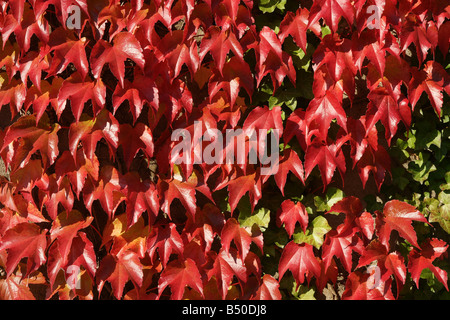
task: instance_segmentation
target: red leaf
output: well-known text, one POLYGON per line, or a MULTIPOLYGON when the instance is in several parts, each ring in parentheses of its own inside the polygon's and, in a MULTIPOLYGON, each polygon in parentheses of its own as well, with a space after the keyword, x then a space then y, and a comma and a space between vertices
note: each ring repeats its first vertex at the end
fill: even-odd
POLYGON ((36 86, 32 86, 27 92, 27 97, 24 105, 25 109, 29 109, 30 105, 33 104, 33 112, 36 116, 36 126, 40 120, 47 108, 50 103, 54 110, 58 110, 58 94, 64 80, 58 77, 53 79, 51 84, 45 80, 42 81, 39 90, 36 86))
POLYGON ((327 268, 326 269, 325 264, 322 260, 321 262, 321 275, 319 279, 317 281, 317 287, 319 291, 323 291, 328 282, 329 281, 330 281, 334 284, 337 282, 338 270, 335 260, 331 260, 331 265, 327 268))
POLYGON ((341 103, 332 91, 327 91, 325 96, 318 98, 314 98, 309 104, 306 110, 305 117, 306 124, 309 126, 314 120, 317 124, 322 138, 326 139, 330 126, 332 119, 336 119, 338 124, 347 132, 347 117, 341 103))
POLYGON ((144 104, 145 99, 138 89, 134 87, 132 83, 131 84, 129 80, 125 79, 123 88, 119 85, 117 85, 114 92, 112 96, 113 101, 114 113, 115 114, 117 110, 124 101, 128 100, 129 104, 129 108, 132 114, 133 118, 133 125, 137 119, 140 115, 144 104))
POLYGON ((108 215, 109 218, 111 219, 117 209, 118 205, 125 199, 125 195, 122 189, 121 183, 121 178, 120 174, 115 167, 109 166, 104 166, 101 170, 100 174, 99 185, 99 194, 98 199, 102 207, 108 215))
POLYGON ((51 47, 50 52, 53 52, 54 55, 51 61, 49 70, 46 70, 48 77, 58 74, 65 70, 68 66, 71 62, 80 74, 83 81, 84 80, 89 70, 89 66, 86 54, 85 48, 87 44, 87 39, 83 37, 79 40, 74 37, 70 37, 70 33, 65 33, 67 32, 61 27, 53 31, 50 36, 49 45, 51 47))
POLYGON ((353 7, 350 1, 346 0, 319 0, 313 2, 309 16, 309 22, 308 26, 315 24, 320 18, 324 19, 326 24, 330 27, 333 32, 336 32, 338 29, 338 25, 341 17, 344 17, 347 21, 349 25, 353 25, 354 16, 353 7))
POLYGON ((208 85, 208 92, 210 96, 210 102, 213 98, 218 92, 222 88, 228 95, 231 107, 235 105, 240 89, 244 88, 251 99, 254 87, 252 73, 250 68, 247 63, 246 63, 234 55, 229 61, 225 63, 221 74, 214 69, 214 73, 210 79, 208 85))
POLYGON ((42 200, 43 205, 45 205, 48 213, 51 219, 54 220, 57 218, 58 213, 58 207, 60 203, 68 213, 72 210, 74 202, 74 197, 73 193, 71 189, 69 180, 67 176, 65 176, 61 179, 58 182, 55 174, 48 176, 44 174, 43 178, 39 183, 38 187, 42 193, 44 193, 42 200))
POLYGON ((226 58, 230 50, 241 60, 243 60, 243 50, 241 45, 237 39, 234 33, 229 30, 225 30, 215 26, 211 26, 207 31, 205 35, 202 39, 199 51, 200 62, 202 62, 207 53, 210 52, 214 60, 216 66, 221 74, 222 74, 223 67, 226 61, 226 58))
POLYGON ((229 202, 232 213, 235 209, 240 199, 248 192, 252 209, 252 211, 259 200, 262 196, 261 189, 261 180, 259 176, 255 173, 247 175, 238 177, 229 181, 227 184, 229 193, 229 202))
POLYGON ((1 185, 0 188, 0 203, 1 203, 7 208, 14 211, 18 211, 18 209, 15 203, 13 194, 14 192, 14 188, 13 184, 9 182, 5 182, 6 178, 5 177, 1 177, 0 179, 3 180, 1 185))
POLYGON ((284 189, 288 173, 291 172, 304 184, 304 172, 302 163, 295 151, 291 149, 284 150, 284 156, 278 164, 278 171, 274 177, 278 187, 284 196, 284 189))
POLYGON ((423 269, 428 268, 444 286, 449 292, 448 283, 448 276, 446 271, 440 268, 433 265, 433 261, 442 256, 447 250, 448 246, 446 242, 435 238, 431 239, 427 239, 425 243, 420 247, 423 249, 419 250, 414 248, 409 254, 408 259, 408 270, 410 271, 412 278, 416 284, 417 288, 419 288, 419 282, 421 273, 423 269))
POLYGON ((293 63, 292 58, 288 53, 283 51, 282 48, 281 43, 274 31, 265 25, 259 34, 260 39, 259 48, 259 62, 258 66, 259 70, 257 76, 257 86, 259 86, 261 81, 266 74, 270 74, 272 80, 274 91, 282 84, 284 78, 288 76, 291 82, 295 85, 296 83, 296 75, 293 63))
POLYGON ((363 63, 365 58, 368 58, 378 71, 380 75, 384 74, 386 63, 386 48, 377 40, 375 32, 365 30, 366 32, 363 31, 357 39, 357 33, 354 33, 354 37, 352 40, 353 47, 352 50, 358 69, 361 70, 363 63))
POLYGON ((379 144, 375 151, 372 147, 367 148, 364 153, 360 160, 357 164, 358 172, 364 187, 365 187, 371 171, 372 172, 377 186, 379 190, 385 178, 387 172, 390 172, 391 166, 390 157, 388 153, 384 147, 379 144))
POLYGON ((243 260, 245 259, 249 251, 251 242, 252 242, 252 238, 245 228, 239 226, 239 222, 233 218, 228 219, 223 228, 221 233, 222 247, 227 253, 229 253, 231 240, 233 240, 243 260))
POLYGON ((19 112, 22 106, 25 101, 27 93, 27 85, 15 79, 13 79, 10 83, 2 86, 2 90, 0 92, 0 106, 6 105, 10 104, 11 115, 14 116, 19 112))
POLYGON ((417 238, 416 233, 412 225, 412 221, 417 221, 425 223, 428 223, 425 217, 413 206, 401 201, 395 200, 391 200, 384 205, 383 213, 378 213, 377 222, 377 233, 380 241, 388 250, 389 246, 389 241, 391 233, 394 230, 398 231, 399 235, 417 248, 420 248, 417 242, 417 238))
POLYGON ((337 203, 332 206, 328 212, 334 212, 345 213, 346 217, 343 223, 343 227, 339 232, 343 234, 354 229, 356 226, 369 240, 372 238, 374 230, 374 220, 372 216, 369 212, 363 212, 363 206, 359 198, 351 196, 343 199, 337 203))
POLYGON ((66 269, 72 266, 73 267, 80 268, 82 265, 88 272, 93 280, 96 273, 97 267, 97 258, 94 249, 93 243, 89 240, 84 232, 79 232, 77 236, 73 240, 71 249, 68 256, 67 266, 66 269))
POLYGON ((176 300, 181 300, 183 296, 186 286, 188 286, 200 293, 203 297, 203 286, 201 276, 197 267, 193 260, 188 258, 183 262, 178 261, 174 261, 168 264, 161 274, 158 284, 159 296, 160 297, 166 287, 170 285, 171 291, 171 299, 176 300))
POLYGON ((306 277, 315 276, 318 280, 321 274, 321 268, 320 261, 315 257, 312 246, 306 243, 300 244, 296 244, 293 240, 284 247, 279 264, 279 282, 281 280, 287 270, 291 271, 298 286, 304 283, 306 277))
MULTIPOLYGON (((36 19, 35 15, 31 7, 28 3, 24 8, 22 20, 18 20, 13 23, 13 28, 17 43, 18 43, 22 53, 29 51, 31 44, 31 39, 34 35, 43 43, 48 43, 50 31, 50 25, 46 19, 36 19)), ((5 38, 2 37, 5 43, 7 38, 5 35, 5 38)))
POLYGON ((447 54, 448 54, 450 42, 449 40, 450 38, 450 22, 446 21, 439 27, 438 36, 438 45, 445 59, 447 54))
POLYGON ((247 271, 243 261, 240 257, 237 256, 237 251, 232 248, 228 254, 224 249, 220 250, 219 254, 215 254, 213 259, 214 261, 213 268, 208 271, 208 280, 215 276, 220 290, 222 294, 222 297, 224 300, 227 295, 233 276, 236 276, 240 281, 247 282, 247 271))
POLYGON ((26 56, 19 60, 18 67, 20 74, 21 79, 23 83, 27 83, 28 77, 39 91, 41 89, 41 85, 42 71, 47 71, 46 69, 50 66, 45 55, 46 53, 43 49, 38 52, 34 51, 30 51, 26 56))
POLYGON ((427 93, 430 102, 438 115, 440 116, 443 103, 443 89, 450 95, 450 77, 443 67, 439 63, 432 61, 428 61, 423 70, 418 71, 417 69, 413 68, 413 77, 408 85, 410 98, 413 109, 424 91, 427 93))
POLYGON ((293 138, 294 134, 302 149, 305 151, 310 143, 311 136, 317 132, 318 135, 318 129, 315 128, 319 126, 314 122, 308 124, 305 120, 305 110, 300 109, 296 109, 289 117, 287 120, 286 125, 284 130, 283 139, 285 143, 289 143, 292 138, 293 138))
POLYGON ((381 284, 373 288, 373 284, 371 280, 371 275, 368 273, 363 273, 359 271, 355 271, 350 274, 347 279, 345 287, 346 288, 342 296, 342 300, 394 300, 391 289, 391 281, 389 280, 385 282, 379 283, 381 284))
POLYGON ((127 172, 123 178, 126 187, 124 191, 126 192, 126 206, 127 224, 129 227, 136 223, 144 211, 147 211, 151 222, 153 222, 159 212, 159 203, 158 194, 154 184, 147 182, 142 182, 137 172, 127 172))
POLYGON ((117 299, 121 299, 125 285, 130 279, 136 286, 141 286, 143 279, 143 266, 140 261, 138 254, 130 250, 123 249, 115 256, 109 254, 103 258, 97 271, 96 276, 98 284, 99 295, 106 281, 110 282, 114 294, 117 299))
POLYGON ((42 118, 42 121, 36 125, 36 119, 34 115, 28 115, 20 118, 10 126, 9 126, 4 138, 2 151, 8 144, 16 140, 20 140, 21 148, 14 153, 13 160, 11 164, 12 168, 12 172, 21 167, 24 167, 29 161, 32 155, 37 151, 39 151, 45 168, 53 164, 59 152, 58 145, 59 138, 57 134, 60 128, 59 124, 50 125, 48 117, 42 118))
POLYGON ((76 160, 75 162, 73 158, 69 151, 66 150, 55 163, 55 170, 57 177, 58 182, 63 176, 67 175, 72 186, 78 198, 80 193, 84 187, 86 178, 92 179, 93 181, 97 181, 99 176, 99 163, 98 159, 94 154, 94 157, 90 159, 85 156, 82 148, 77 150, 76 160))
POLYGON ((371 240, 373 236, 375 227, 375 220, 371 214, 371 213, 367 212, 364 212, 356 219, 356 223, 360 228, 362 232, 368 240, 371 240))
POLYGON ((346 233, 341 232, 344 226, 342 228, 338 228, 338 230, 333 230, 326 234, 325 240, 322 246, 322 258, 325 264, 325 270, 329 267, 334 256, 340 260, 347 272, 351 273, 352 269, 352 254, 354 250, 359 253, 363 253, 363 248, 361 240, 355 235, 353 230, 346 231, 346 233))
POLYGON ((170 207, 174 199, 178 199, 182 204, 188 213, 192 216, 194 216, 196 212, 196 191, 200 192, 207 197, 212 200, 211 192, 206 184, 198 178, 195 172, 192 174, 186 182, 179 173, 176 173, 172 179, 162 180, 158 180, 158 189, 160 194, 164 196, 164 202, 160 208, 170 216, 171 214, 170 207))
POLYGON ((348 139, 348 136, 342 138, 335 144, 327 145, 318 139, 317 138, 307 147, 305 158, 305 179, 309 176, 313 169, 317 165, 322 176, 324 187, 330 183, 336 169, 337 167, 342 177, 346 170, 345 163, 345 158, 341 149, 342 144, 348 139))
POLYGON ((99 40, 95 45, 92 50, 90 58, 91 66, 93 74, 96 79, 99 79, 102 70, 105 64, 108 63, 110 69, 113 74, 119 81, 122 88, 124 87, 125 65, 125 59, 132 59, 143 71, 145 62, 143 52, 141 46, 132 33, 128 32, 122 32, 114 36, 113 45, 103 40, 99 40))
POLYGON ((42 233, 38 225, 24 222, 26 223, 21 223, 6 231, 4 235, 1 239, 0 247, 0 251, 7 250, 6 272, 8 277, 10 276, 17 266, 22 258, 27 257, 27 273, 23 276, 27 277, 32 272, 37 270, 40 266, 46 262, 45 251, 47 247, 47 239, 46 235, 47 231, 45 228, 42 233))
POLYGON ((27 165, 22 168, 17 170, 10 175, 10 180, 14 185, 17 191, 28 192, 30 193, 38 180, 42 177, 43 171, 42 165, 40 160, 30 160, 27 165))
MULTIPOLYGON (((278 36, 282 44, 287 36, 291 35, 298 47, 300 47, 306 53, 307 38, 306 38, 308 27, 308 19, 309 13, 308 9, 304 8, 299 8, 295 14, 292 12, 288 12, 283 20, 280 25, 280 31, 278 36)), ((320 29, 319 24, 315 24, 309 27, 316 35, 320 35, 320 29)))
POLYGON ((19 277, 13 275, 5 279, 0 279, 0 300, 36 300, 36 299, 30 290, 26 283, 26 281, 22 281, 19 277))
POLYGON ((346 222, 343 223, 345 224, 352 224, 356 217, 360 215, 361 214, 363 210, 363 206, 359 198, 353 197, 355 196, 351 196, 345 198, 334 204, 328 212, 334 212, 345 213, 346 215, 346 222))
POLYGON ((70 249, 71 249, 73 240, 78 234, 79 230, 86 228, 90 225, 94 218, 92 217, 88 217, 84 219, 79 211, 74 210, 68 214, 64 212, 58 215, 57 219, 53 220, 52 227, 50 230, 51 241, 57 239, 59 247, 59 251, 62 257, 63 263, 61 264, 66 265, 70 249))
MULTIPOLYGON (((273 107, 270 111, 269 107, 265 106, 266 107, 257 107, 250 112, 245 121, 243 125, 243 130, 249 137, 252 131, 263 130, 275 129, 279 130, 279 136, 281 136, 283 132, 283 125, 281 115, 281 107, 277 106, 273 107)), ((256 133, 259 134, 259 132, 256 133)))
MULTIPOLYGON (((53 288, 59 274, 61 270, 64 271, 66 281, 72 277, 77 280, 78 272, 81 272, 81 266, 88 271, 93 281, 97 268, 97 259, 92 242, 87 238, 85 233, 80 232, 77 236, 73 238, 69 248, 70 250, 65 259, 61 254, 61 241, 54 242, 48 251, 47 272, 49 279, 50 287, 53 288)), ((71 284, 73 291, 74 289, 74 283, 70 283, 69 288, 71 284)), ((63 245, 63 249, 67 249, 67 247, 63 245)))
POLYGON ((152 158, 154 149, 152 132, 145 124, 141 123, 137 123, 134 128, 128 124, 124 124, 120 125, 119 130, 119 143, 123 149, 124 159, 128 169, 129 169, 134 158, 140 149, 144 152, 148 159, 152 158))
POLYGON ((183 241, 179 234, 176 230, 176 225, 172 223, 167 224, 169 225, 158 224, 152 227, 151 231, 147 239, 147 248, 150 258, 151 256, 154 262, 156 249, 158 249, 159 258, 164 268, 169 260, 171 254, 176 253, 181 256, 183 255, 184 247, 183 241))
POLYGON ((193 228, 195 229, 200 228, 204 228, 204 226, 209 226, 214 236, 215 235, 220 235, 221 232, 226 221, 224 215, 221 210, 217 207, 210 203, 207 203, 203 208, 196 213, 195 217, 195 221, 189 217, 185 227, 186 233, 193 228))
POLYGON ((94 115, 97 115, 103 108, 105 104, 106 94, 106 88, 101 78, 94 82, 88 81, 84 82, 78 73, 74 73, 70 78, 65 79, 58 94, 58 108, 56 111, 59 118, 66 107, 66 101, 68 98, 71 102, 71 107, 77 123, 79 121, 84 108, 85 103, 91 99, 94 115))
POLYGON ((176 30, 164 36, 158 44, 156 53, 157 57, 160 61, 165 60, 168 62, 171 71, 170 75, 172 79, 177 77, 180 73, 181 69, 184 63, 188 68, 192 79, 199 67, 199 56, 197 52, 197 46, 194 40, 189 46, 188 42, 184 43, 183 32, 182 30, 176 30), (161 56, 158 55, 160 51, 161 56))
MULTIPOLYGON (((340 38, 339 34, 335 33, 335 34, 326 35, 322 40, 313 55, 313 61, 314 65, 313 70, 316 71, 323 66, 326 66, 327 70, 334 82, 338 82, 343 76, 345 71, 350 72, 352 77, 356 75, 357 67, 355 64, 352 51, 352 40, 340 38)), ((324 0, 333 2, 337 0, 324 0)), ((347 0, 338 0, 347 2, 347 0)))
POLYGON ((104 138, 108 144, 110 154, 114 154, 118 146, 119 136, 119 122, 104 108, 94 119, 75 122, 70 125, 69 132, 69 148, 75 160, 79 143, 81 140, 86 157, 91 159, 93 158, 97 143, 102 138, 104 138))
POLYGON ((423 62, 427 55, 428 51, 432 46, 430 42, 423 22, 420 22, 420 18, 413 14, 409 14, 406 18, 402 26, 400 34, 400 42, 401 50, 405 51, 413 42, 416 48, 416 52, 420 65, 423 62))
POLYGON ((404 116, 411 113, 408 106, 398 102, 394 98, 385 87, 379 87, 369 93, 368 97, 371 101, 369 104, 366 119, 367 130, 370 130, 380 120, 385 128, 385 136, 389 143, 397 131, 399 122, 402 121, 407 125, 409 125, 409 118, 404 116), (402 110, 403 107, 407 110, 402 110))
POLYGON ((277 225, 280 227, 283 222, 285 225, 285 229, 291 238, 295 230, 295 226, 298 221, 304 233, 308 225, 308 218, 309 220, 308 214, 304 205, 300 202, 295 203, 289 199, 282 202, 280 210, 279 209, 277 213, 277 225))
POLYGON ((256 293, 252 298, 254 300, 281 300, 282 298, 281 294, 279 290, 279 284, 277 280, 272 276, 268 274, 263 275, 262 283, 256 293))
POLYGON ((353 167, 359 161, 365 152, 368 147, 372 147, 372 149, 377 150, 378 146, 378 133, 376 127, 374 126, 369 130, 366 129, 366 125, 365 116, 362 116, 360 119, 356 120, 351 117, 347 118, 349 132, 350 138, 351 151, 351 155, 353 162, 353 167))
POLYGON ((367 265, 374 261, 378 262, 376 266, 380 269, 381 282, 387 281, 390 276, 393 274, 397 283, 397 298, 400 292, 402 284, 404 284, 406 280, 406 268, 404 260, 402 256, 398 252, 394 252, 388 253, 386 249, 378 240, 373 240, 366 248, 366 249, 360 258, 357 268, 367 265))

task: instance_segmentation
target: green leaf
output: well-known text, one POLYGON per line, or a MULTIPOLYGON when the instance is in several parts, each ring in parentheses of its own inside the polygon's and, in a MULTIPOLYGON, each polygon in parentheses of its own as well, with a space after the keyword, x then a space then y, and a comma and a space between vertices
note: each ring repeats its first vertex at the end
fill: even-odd
POLYGON ((446 172, 445 177, 444 175, 446 183, 440 185, 440 189, 443 191, 450 190, 450 172, 446 172))
POLYGON ((422 203, 425 205, 424 211, 424 215, 426 216, 431 213, 437 211, 440 205, 440 201, 438 199, 434 198, 425 197, 425 198, 422 203))
POLYGON ((324 200, 323 198, 318 196, 314 197, 314 203, 318 212, 326 212, 330 210, 333 205, 344 198, 344 193, 342 190, 335 188, 329 188, 326 194, 324 200))
POLYGON ((303 243, 307 243, 313 246, 319 250, 323 243, 325 234, 329 232, 331 228, 328 223, 327 219, 322 216, 317 216, 308 227, 305 234, 302 230, 293 234, 293 241, 299 244, 303 243))
POLYGON ((393 168, 391 173, 393 177, 393 183, 399 187, 401 189, 399 190, 404 190, 405 188, 410 182, 405 176, 405 171, 404 167, 397 167, 393 168))
POLYGON ((440 192, 438 196, 438 200, 443 204, 450 204, 450 194, 447 193, 443 191, 441 192, 440 192))
POLYGON ((261 0, 259 4, 259 9, 264 13, 270 13, 274 12, 277 8, 283 12, 284 12, 287 0, 261 0))
POLYGON ((332 33, 331 29, 327 26, 323 26, 321 29, 322 37, 323 38, 327 35, 332 33))
MULTIPOLYGON (((274 247, 273 246, 273 244, 280 248, 284 248, 284 247, 289 241, 288 235, 287 234, 284 228, 275 229, 273 228, 268 228, 264 234, 264 248, 274 247)), ((264 251, 266 253, 268 253, 265 248, 264 251)))
POLYGON ((416 156, 415 154, 415 159, 408 164, 408 171, 413 175, 413 179, 423 184, 428 178, 430 173, 436 170, 436 166, 430 161, 428 161, 430 157, 430 153, 420 152, 416 156))
MULTIPOLYGON (((240 213, 238 219, 239 222, 242 227, 251 227, 256 224, 261 230, 263 232, 267 229, 270 222, 270 210, 265 208, 261 208, 254 211, 253 215, 251 214, 250 205, 249 203, 248 210, 240 210, 240 213)), ((239 204, 238 207, 239 209, 239 204)))
POLYGON ((306 52, 297 46, 291 37, 285 39, 283 45, 283 49, 291 55, 293 59, 294 66, 298 69, 303 69, 304 71, 308 71, 311 63, 311 58, 315 50, 315 49, 311 44, 307 44, 306 52))
POLYGON ((308 286, 301 285, 296 288, 296 286, 293 286, 292 289, 291 294, 296 298, 299 300, 316 300, 315 296, 314 298, 315 290, 312 288, 308 288, 308 286))
POLYGON ((271 109, 275 106, 281 106, 284 104, 290 109, 293 111, 295 110, 297 106, 297 102, 296 97, 292 95, 289 92, 285 91, 281 91, 278 95, 278 92, 275 96, 271 96, 268 100, 269 104, 269 109, 271 109))
POLYGON ((450 234, 450 204, 446 204, 442 206, 437 210, 432 210, 429 219, 430 222, 435 222, 439 223, 443 230, 448 233, 450 234))

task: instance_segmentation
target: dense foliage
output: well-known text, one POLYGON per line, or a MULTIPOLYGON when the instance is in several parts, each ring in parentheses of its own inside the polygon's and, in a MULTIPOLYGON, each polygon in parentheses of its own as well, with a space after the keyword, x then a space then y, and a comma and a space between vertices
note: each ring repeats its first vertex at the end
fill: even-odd
MULTIPOLYGON (((347 299, 448 298, 450 211, 450 53, 450 6, 446 0, 193 0, 13 0, 0 2, 0 104, 1 110, 0 153, 4 166, 0 189, 0 299, 347 299), (280 132, 278 170, 275 174, 261 174, 264 163, 239 162, 227 163, 176 163, 170 155, 177 144, 171 136, 179 128, 194 133, 199 122, 201 135, 211 128, 223 133, 231 129, 271 129, 280 132)), ((195 158, 198 144, 191 149, 195 158)))

